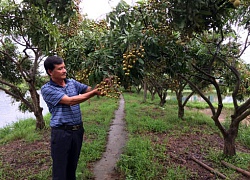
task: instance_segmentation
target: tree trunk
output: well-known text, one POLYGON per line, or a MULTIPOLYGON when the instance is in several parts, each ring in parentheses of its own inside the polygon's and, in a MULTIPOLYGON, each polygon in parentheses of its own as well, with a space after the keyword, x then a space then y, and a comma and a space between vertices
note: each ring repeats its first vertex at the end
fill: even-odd
POLYGON ((45 126, 45 124, 42 112, 44 108, 40 107, 40 96, 37 92, 35 88, 31 88, 30 91, 31 96, 32 100, 33 108, 33 112, 36 118, 36 129, 40 129, 40 130, 44 128, 45 126))
POLYGON ((155 98, 155 94, 157 93, 154 87, 150 86, 147 86, 147 88, 150 93, 151 97, 151 101, 153 101, 155 98))
POLYGON ((183 119, 184 115, 184 107, 182 103, 182 94, 177 92, 176 90, 176 94, 178 105, 178 118, 179 118, 183 119))
POLYGON ((36 119, 36 129, 41 129, 39 130, 44 129, 45 125, 44 119, 42 113, 43 108, 39 107, 38 113, 35 113, 36 119))
POLYGON ((184 115, 184 106, 180 105, 178 108, 178 118, 183 119, 184 115))
POLYGON ((146 102, 147 96, 147 84, 148 83, 144 82, 144 89, 143 102, 146 102))
POLYGON ((227 138, 224 138, 224 145, 223 154, 228 156, 232 156, 236 155, 235 142, 235 141, 232 137, 228 136, 227 138))
POLYGON ((166 102, 167 92, 162 92, 162 96, 160 96, 160 106, 163 107, 164 106, 166 102))
POLYGON ((151 94, 151 101, 154 101, 156 92, 154 89, 151 94))
POLYGON ((223 154, 227 156, 232 156, 236 155, 236 151, 235 140, 237 136, 238 132, 238 128, 236 127, 232 127, 232 124, 230 128, 224 137, 224 145, 223 154))

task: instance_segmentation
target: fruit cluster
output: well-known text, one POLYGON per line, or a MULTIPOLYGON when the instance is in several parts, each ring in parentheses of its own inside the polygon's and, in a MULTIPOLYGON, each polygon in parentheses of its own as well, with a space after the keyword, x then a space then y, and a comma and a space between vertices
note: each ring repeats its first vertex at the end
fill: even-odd
POLYGON ((63 36, 69 37, 73 37, 77 35, 78 33, 79 27, 81 22, 81 18, 79 15, 71 19, 71 21, 67 24, 65 24, 59 25, 59 30, 63 36))
POLYGON ((86 68, 86 69, 81 70, 75 73, 77 74, 75 76, 76 80, 77 80, 81 82, 81 83, 85 83, 88 84, 88 80, 90 75, 91 75, 92 71, 91 70, 86 68))
POLYGON ((101 91, 101 95, 104 96, 112 98, 117 98, 117 100, 120 96, 122 92, 119 90, 121 82, 119 80, 121 79, 116 76, 113 76, 106 78, 98 84, 97 85, 98 90, 101 91))
POLYGON ((123 55, 123 69, 125 73, 125 75, 129 75, 130 73, 130 69, 134 67, 133 66, 139 58, 143 58, 145 53, 145 51, 143 47, 144 46, 139 46, 139 48, 133 48, 125 53, 123 55))

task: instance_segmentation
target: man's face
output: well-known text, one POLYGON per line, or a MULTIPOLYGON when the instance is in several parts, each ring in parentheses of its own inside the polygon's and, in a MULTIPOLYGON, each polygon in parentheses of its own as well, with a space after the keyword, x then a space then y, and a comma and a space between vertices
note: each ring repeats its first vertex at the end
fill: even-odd
POLYGON ((55 67, 51 72, 49 69, 49 73, 52 79, 65 79, 66 77, 67 71, 64 63, 60 64, 55 64, 54 67, 55 67))

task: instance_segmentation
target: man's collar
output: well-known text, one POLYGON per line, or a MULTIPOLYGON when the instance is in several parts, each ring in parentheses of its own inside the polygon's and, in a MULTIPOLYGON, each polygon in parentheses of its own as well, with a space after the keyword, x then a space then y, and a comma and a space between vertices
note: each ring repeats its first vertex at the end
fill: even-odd
MULTIPOLYGON (((56 83, 50 78, 50 79, 49 83, 54 86, 59 86, 62 87, 56 83)), ((69 80, 68 79, 64 79, 66 86, 69 80)))

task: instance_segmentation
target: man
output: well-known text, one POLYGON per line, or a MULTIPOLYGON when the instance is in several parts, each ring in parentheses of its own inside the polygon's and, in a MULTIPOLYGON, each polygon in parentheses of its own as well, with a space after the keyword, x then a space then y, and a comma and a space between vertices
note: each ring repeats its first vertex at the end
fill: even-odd
POLYGON ((101 93, 96 87, 93 91, 90 87, 75 80, 66 78, 66 68, 63 59, 59 57, 55 56, 47 57, 44 63, 44 67, 47 73, 50 77, 50 81, 41 87, 41 92, 43 97, 48 107, 51 114, 51 119, 50 123, 51 129, 51 156, 53 161, 52 172, 53 176, 53 180, 75 180, 76 178, 75 174, 83 141, 83 137, 84 131, 79 103, 83 102, 87 100, 96 95, 101 95, 101 93))

